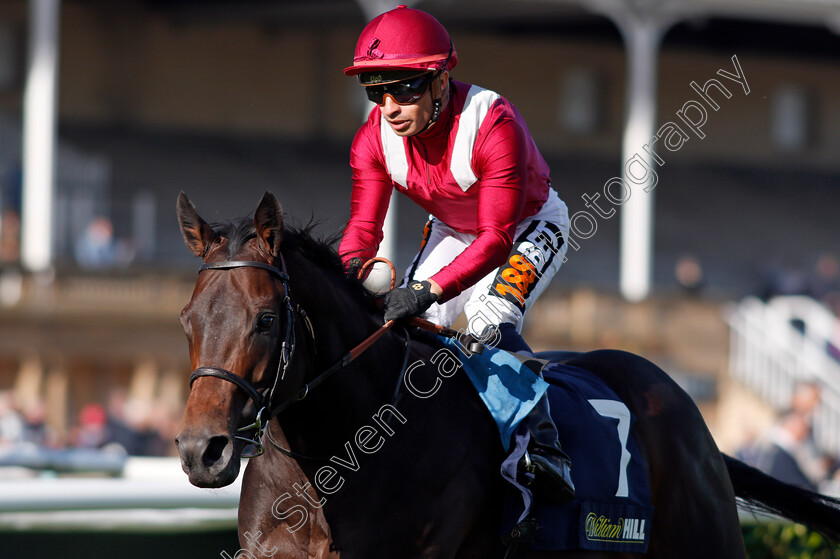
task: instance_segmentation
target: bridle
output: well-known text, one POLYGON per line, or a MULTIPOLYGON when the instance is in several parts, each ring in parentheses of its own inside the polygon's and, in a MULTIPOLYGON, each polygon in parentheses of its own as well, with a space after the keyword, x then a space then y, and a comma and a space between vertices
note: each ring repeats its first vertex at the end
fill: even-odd
POLYGON ((235 439, 254 445, 255 452, 243 455, 244 458, 258 456, 265 452, 261 441, 263 432, 268 422, 292 403, 305 397, 309 390, 306 384, 295 396, 275 408, 271 407, 279 381, 283 379, 294 355, 295 345, 295 310, 301 315, 311 334, 312 331, 308 318, 300 307, 295 308, 290 295, 289 278, 282 255, 280 255, 281 268, 266 263, 255 261, 225 261, 202 264, 198 273, 208 270, 227 270, 247 267, 265 270, 280 281, 283 291, 282 308, 286 319, 284 337, 281 343, 277 369, 271 389, 261 392, 243 378, 221 367, 209 366, 198 367, 191 373, 189 381, 190 389, 197 379, 203 377, 214 377, 233 383, 244 391, 254 403, 257 411, 254 422, 238 429, 235 433, 240 433, 254 430, 253 438, 235 434, 235 439))
MULTIPOLYGON (((297 402, 304 399, 315 389, 332 375, 348 365, 390 329, 394 325, 394 321, 388 321, 364 341, 342 356, 337 362, 300 388, 295 395, 272 407, 279 381, 283 379, 294 355, 295 347, 295 316, 299 314, 314 344, 315 335, 311 322, 303 309, 292 301, 289 286, 289 279, 282 253, 279 257, 280 267, 257 261, 225 261, 202 264, 198 273, 208 270, 227 270, 241 268, 258 268, 266 271, 280 281, 283 291, 283 312, 286 318, 284 337, 281 343, 277 369, 271 388, 261 392, 243 378, 226 369, 213 366, 204 366, 196 368, 191 374, 189 380, 190 389, 197 379, 203 377, 214 377, 233 383, 244 391, 254 403, 257 412, 253 423, 237 429, 236 434, 253 430, 253 438, 237 434, 234 438, 254 446, 254 452, 241 455, 248 458, 262 455, 265 451, 262 439, 269 421, 297 402)), ((284 454, 291 452, 279 447, 284 454)), ((406 347, 406 359, 408 354, 406 347)))

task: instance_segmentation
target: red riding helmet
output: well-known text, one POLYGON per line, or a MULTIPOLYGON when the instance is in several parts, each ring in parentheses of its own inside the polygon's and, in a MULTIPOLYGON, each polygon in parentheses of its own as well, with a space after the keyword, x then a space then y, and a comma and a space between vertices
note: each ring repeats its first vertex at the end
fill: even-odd
POLYGON ((434 17, 425 12, 402 5, 378 16, 368 23, 362 32, 356 46, 353 66, 345 68, 344 73, 350 77, 365 72, 416 69, 426 71, 451 70, 457 63, 457 56, 447 31, 434 17))

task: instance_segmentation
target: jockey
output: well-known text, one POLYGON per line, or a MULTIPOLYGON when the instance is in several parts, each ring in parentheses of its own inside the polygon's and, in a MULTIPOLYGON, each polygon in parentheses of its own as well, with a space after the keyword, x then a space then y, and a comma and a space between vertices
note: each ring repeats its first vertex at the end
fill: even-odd
MULTIPOLYGON (((458 57, 447 31, 434 17, 420 10, 400 6, 373 19, 362 31, 355 50, 354 65, 343 70, 347 76, 357 76, 369 99, 377 104, 354 138, 351 154, 353 185, 350 217, 338 250, 350 275, 354 277, 364 261, 375 256, 381 241, 392 188, 396 188, 431 214, 424 231, 421 248, 406 274, 403 285, 385 294, 385 320, 421 315, 436 324, 450 326, 464 310, 470 334, 487 336, 487 327, 494 327, 501 349, 530 352, 520 333, 524 314, 544 290, 564 260, 569 224, 567 208, 550 185, 549 169, 536 146, 521 115, 509 101, 492 91, 449 79, 458 57)), ((545 395, 525 421, 531 433, 530 457, 536 491, 545 501, 566 502, 574 497, 569 458, 562 452, 545 395)))

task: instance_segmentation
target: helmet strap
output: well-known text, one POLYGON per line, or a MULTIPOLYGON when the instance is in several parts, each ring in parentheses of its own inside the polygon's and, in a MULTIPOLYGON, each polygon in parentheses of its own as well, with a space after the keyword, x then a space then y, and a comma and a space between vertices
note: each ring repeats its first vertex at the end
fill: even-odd
POLYGON ((433 103, 433 112, 429 121, 422 131, 428 130, 439 118, 443 108, 443 97, 440 85, 439 78, 443 71, 441 69, 434 77, 430 87, 433 103))

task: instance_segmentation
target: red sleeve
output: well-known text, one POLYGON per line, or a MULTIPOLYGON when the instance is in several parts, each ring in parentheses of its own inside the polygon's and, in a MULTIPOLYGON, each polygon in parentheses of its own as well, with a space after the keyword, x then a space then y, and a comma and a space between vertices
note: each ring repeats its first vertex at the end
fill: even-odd
POLYGON ((514 234, 526 200, 525 183, 527 175, 527 140, 524 130, 513 118, 506 117, 494 125, 483 141, 480 137, 474 149, 473 167, 479 182, 476 186, 480 188, 478 199, 478 223, 476 240, 447 266, 432 277, 441 287, 443 291, 440 303, 450 299, 477 282, 493 270, 504 263, 512 248, 514 234))
POLYGON ((351 213, 339 246, 339 253, 344 263, 356 256, 365 261, 375 256, 383 237, 383 225, 388 208, 392 189, 392 183, 385 167, 378 132, 378 125, 374 127, 372 118, 358 131, 353 141, 351 151, 351 162, 353 186, 351 197, 351 213))

